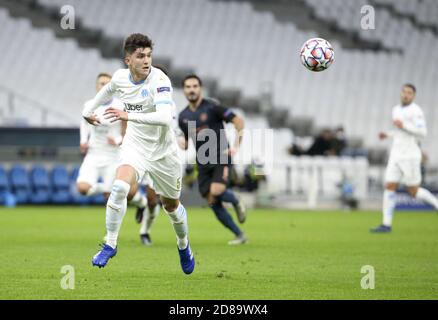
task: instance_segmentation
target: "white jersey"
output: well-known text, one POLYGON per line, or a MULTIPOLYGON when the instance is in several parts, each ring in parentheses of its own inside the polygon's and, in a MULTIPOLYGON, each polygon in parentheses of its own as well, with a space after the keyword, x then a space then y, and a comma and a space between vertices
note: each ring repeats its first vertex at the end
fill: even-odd
MULTIPOLYGON (((156 111, 156 106, 162 104, 173 105, 171 81, 159 68, 151 67, 151 71, 146 79, 135 84, 131 77, 129 69, 120 69, 114 73, 110 84, 108 88, 108 92, 116 95, 123 102, 125 111, 129 113, 129 119, 132 120, 131 114, 144 114, 156 111)), ((176 141, 172 129, 168 126, 152 125, 128 120, 128 124, 123 144, 130 144, 132 147, 140 149, 145 156, 145 160, 152 161, 162 158, 171 153, 176 152, 177 148, 176 141)))
MULTIPOLYGON (((121 131, 122 127, 120 121, 112 123, 104 122, 98 126, 91 125, 83 119, 81 123, 80 132, 80 143, 88 143, 88 147, 87 156, 97 157, 100 159, 108 159, 108 161, 114 161, 114 159, 118 159, 119 151, 119 145, 113 145, 108 142, 108 138, 114 139, 116 143, 120 143, 122 140, 122 135, 121 131)), ((94 112, 99 118, 103 116, 103 114, 107 108, 111 107, 123 110, 124 107, 122 103, 116 99, 114 99, 98 107, 94 112)), ((102 163, 102 165, 106 165, 106 163, 102 163)))
POLYGON ((421 109, 416 103, 411 103, 410 105, 404 106, 398 105, 393 108, 392 115, 392 121, 401 120, 403 127, 402 129, 396 128, 389 134, 393 137, 393 142, 390 154, 390 160, 409 159, 421 159, 422 156, 419 144, 419 140, 425 137, 427 133, 425 118, 421 109))

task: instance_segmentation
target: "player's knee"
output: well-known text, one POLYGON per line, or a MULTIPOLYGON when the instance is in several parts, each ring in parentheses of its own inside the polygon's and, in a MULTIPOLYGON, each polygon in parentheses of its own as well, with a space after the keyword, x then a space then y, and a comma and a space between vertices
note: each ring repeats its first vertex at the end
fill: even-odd
POLYGON ((407 190, 410 195, 410 196, 415 198, 417 194, 418 190, 418 187, 408 187, 407 190))
POLYGON ((206 197, 207 202, 209 206, 215 205, 214 204, 217 202, 217 198, 211 193, 209 193, 206 197))
POLYGON ((83 195, 87 195, 87 194, 91 187, 89 184, 85 183, 78 183, 77 185, 77 189, 80 194, 83 195))
POLYGON ((177 200, 173 200, 171 201, 163 201, 163 208, 164 208, 166 212, 175 212, 179 205, 179 201, 177 200))
POLYGON ((137 192, 137 188, 133 187, 134 188, 131 188, 127 195, 127 200, 130 201, 132 200, 137 192))
POLYGON ((174 212, 177 208, 179 206, 172 204, 164 204, 163 206, 166 211, 169 212, 174 212))
POLYGON ((210 195, 214 196, 212 197, 217 197, 221 195, 225 190, 225 185, 221 184, 212 184, 210 188, 210 195))
POLYGON ((114 181, 112 189, 110 196, 110 200, 115 201, 119 201, 125 199, 128 195, 131 188, 129 184, 129 183, 126 182, 118 179, 114 181))
POLYGON ((398 187, 398 184, 396 183, 386 183, 385 185, 385 189, 391 191, 396 191, 398 187))

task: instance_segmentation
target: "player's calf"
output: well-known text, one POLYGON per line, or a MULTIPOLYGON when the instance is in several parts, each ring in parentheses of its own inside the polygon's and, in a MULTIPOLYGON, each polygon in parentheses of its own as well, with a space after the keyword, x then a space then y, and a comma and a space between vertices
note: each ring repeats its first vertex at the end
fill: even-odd
POLYGON ((413 190, 412 194, 411 195, 417 199, 426 203, 434 207, 435 210, 438 211, 438 199, 428 190, 424 188, 416 188, 416 190, 413 190))
POLYGON ((106 213, 107 242, 107 244, 114 248, 116 247, 118 235, 123 218, 126 212, 127 202, 127 194, 129 193, 130 185, 126 182, 122 180, 115 180, 113 186, 112 191, 109 198, 107 202, 106 213))

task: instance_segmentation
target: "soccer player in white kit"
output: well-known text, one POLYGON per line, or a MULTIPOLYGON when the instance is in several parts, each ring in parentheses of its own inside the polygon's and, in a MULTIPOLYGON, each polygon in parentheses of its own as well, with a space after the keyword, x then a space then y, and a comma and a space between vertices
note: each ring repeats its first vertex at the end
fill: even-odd
POLYGON ((172 87, 169 78, 160 70, 152 66, 152 42, 146 35, 136 33, 127 37, 124 44, 124 60, 128 68, 117 70, 114 74, 111 82, 103 87, 92 101, 86 104, 82 115, 90 124, 99 125, 99 120, 93 113, 96 108, 110 99, 113 95, 118 97, 125 105, 125 111, 109 108, 105 113, 106 119, 113 121, 123 120, 128 121, 127 129, 121 148, 121 159, 118 166, 115 180, 106 206, 106 218, 107 240, 100 251, 92 258, 92 265, 100 267, 104 267, 110 259, 117 254, 117 239, 121 224, 126 211, 128 194, 133 191, 146 173, 151 177, 154 189, 160 196, 163 207, 170 219, 177 237, 177 247, 183 272, 189 274, 193 272, 195 264, 194 257, 187 237, 188 231, 186 210, 179 200, 181 191, 182 165, 177 153, 177 146, 175 137, 170 127, 172 120, 172 87))
POLYGON ((382 140, 392 136, 393 142, 385 174, 385 188, 383 198, 383 224, 369 231, 379 233, 391 232, 392 226, 393 213, 396 205, 396 190, 400 184, 405 184, 410 195, 415 198, 431 205, 438 211, 438 199, 426 189, 420 187, 421 181, 421 161, 422 155, 418 140, 425 137, 427 133, 426 123, 424 115, 420 107, 413 102, 416 94, 416 89, 414 85, 410 84, 405 84, 402 89, 401 94, 401 104, 394 107, 392 113, 392 117, 394 130, 388 133, 381 132, 378 137, 382 140))

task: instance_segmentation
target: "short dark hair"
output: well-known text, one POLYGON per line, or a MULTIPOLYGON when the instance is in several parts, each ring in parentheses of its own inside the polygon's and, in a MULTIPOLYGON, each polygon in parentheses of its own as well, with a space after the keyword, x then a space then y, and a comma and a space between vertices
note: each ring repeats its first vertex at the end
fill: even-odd
POLYGON ((186 79, 187 80, 192 79, 196 79, 201 87, 202 87, 202 80, 195 74, 190 74, 186 76, 185 76, 183 80, 182 81, 182 86, 184 87, 186 79))
POLYGON ((99 78, 104 77, 112 78, 111 74, 104 72, 102 72, 98 74, 96 78, 97 81, 99 78))
POLYGON ((130 35, 125 39, 124 44, 124 55, 128 54, 132 54, 134 52, 139 48, 153 48, 153 43, 151 39, 147 36, 143 34, 137 33, 135 33, 130 35))
POLYGON ((415 85, 414 85, 410 83, 407 83, 403 85, 403 87, 407 87, 412 89, 414 92, 415 93, 416 93, 416 89, 415 85))

